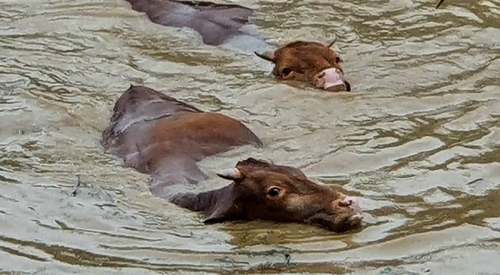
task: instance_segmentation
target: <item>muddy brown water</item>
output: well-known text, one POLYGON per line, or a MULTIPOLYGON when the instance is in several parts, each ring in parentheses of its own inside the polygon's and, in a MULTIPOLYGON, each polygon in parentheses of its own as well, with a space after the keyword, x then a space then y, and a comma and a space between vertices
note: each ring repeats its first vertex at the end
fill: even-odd
POLYGON ((470 274, 500 274, 500 83, 500 1, 446 1, 439 10, 434 10, 435 0, 346 1, 326 0, 292 1, 238 1, 258 11, 249 30, 275 45, 298 39, 329 41, 335 32, 339 38, 335 47, 342 55, 354 92, 339 94, 325 93, 300 84, 284 84, 269 78, 270 65, 245 51, 203 45, 195 32, 155 25, 120 0, 70 1, 3 0, 0 5, 0 271, 4 274, 470 274), (216 178, 214 170, 232 167, 238 160, 251 156, 298 167, 314 180, 359 196, 365 215, 364 230, 339 235, 306 225, 254 222, 203 226, 201 217, 150 195, 147 176, 122 167, 121 160, 104 154, 98 141, 111 113, 113 103, 130 83, 141 84, 163 91, 207 111, 218 111, 244 121, 265 141, 265 149, 243 148, 201 162, 212 177, 198 189, 216 188, 226 183, 216 178), (75 198, 71 195, 79 174, 83 183, 75 198))

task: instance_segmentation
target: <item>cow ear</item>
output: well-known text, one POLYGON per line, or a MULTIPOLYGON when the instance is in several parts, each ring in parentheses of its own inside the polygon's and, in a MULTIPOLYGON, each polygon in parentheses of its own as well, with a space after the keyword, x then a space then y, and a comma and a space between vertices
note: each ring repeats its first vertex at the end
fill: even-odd
POLYGON ((203 221, 205 225, 206 224, 212 224, 221 223, 227 220, 226 215, 225 217, 224 213, 220 213, 217 211, 215 211, 212 215, 203 221))
POLYGON ((218 172, 217 175, 222 178, 229 180, 233 180, 233 181, 237 182, 241 181, 244 177, 243 173, 238 169, 236 168, 231 168, 233 169, 228 169, 218 172))
POLYGON ((221 223, 225 221, 230 220, 236 216, 237 216, 237 212, 238 208, 234 207, 233 203, 230 199, 229 201, 224 201, 223 203, 216 205, 215 209, 210 215, 208 218, 204 220, 205 225, 206 224, 210 224, 221 223))
POLYGON ((238 189, 236 184, 232 184, 224 189, 230 192, 223 192, 222 196, 218 197, 214 205, 205 211, 205 216, 207 217, 204 221, 205 224, 210 224, 221 223, 228 220, 232 220, 236 219, 241 216, 242 212, 244 208, 239 205, 237 201, 238 193, 238 189))
POLYGON ((255 55, 265 60, 269 61, 273 63, 277 63, 276 62, 275 58, 274 53, 266 53, 262 54, 257 52, 254 52, 255 55))

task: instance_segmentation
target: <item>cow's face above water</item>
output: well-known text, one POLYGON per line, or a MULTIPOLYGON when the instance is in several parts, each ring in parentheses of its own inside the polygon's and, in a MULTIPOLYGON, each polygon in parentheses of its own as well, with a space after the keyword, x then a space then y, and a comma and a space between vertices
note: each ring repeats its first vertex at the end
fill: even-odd
POLYGON ((204 211, 207 216, 206 223, 216 223, 231 220, 264 220, 282 222, 292 222, 312 224, 337 232, 341 232, 360 227, 362 219, 361 210, 355 197, 351 197, 311 181, 299 170, 292 167, 276 165, 250 158, 238 163, 235 168, 219 173, 220 177, 233 181, 230 185, 223 188, 198 194, 179 194, 170 201, 180 206, 196 211, 204 211))
POLYGON ((277 78, 285 80, 294 80, 308 82, 318 88, 334 92, 351 90, 351 86, 349 82, 345 80, 342 65, 341 67, 342 60, 339 55, 329 48, 334 44, 335 40, 327 46, 316 42, 295 41, 277 49, 272 53, 254 53, 261 58, 271 62, 275 65, 273 73, 277 78))

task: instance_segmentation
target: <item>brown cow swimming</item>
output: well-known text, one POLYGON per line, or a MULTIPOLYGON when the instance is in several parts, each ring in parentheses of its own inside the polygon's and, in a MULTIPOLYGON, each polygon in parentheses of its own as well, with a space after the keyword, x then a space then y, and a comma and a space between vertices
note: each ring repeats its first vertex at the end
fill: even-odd
POLYGON ((274 64, 274 68, 272 72, 275 77, 285 80, 294 80, 308 82, 317 87, 329 91, 351 91, 351 86, 349 82, 345 80, 343 67, 341 66, 342 60, 338 54, 329 48, 334 44, 336 39, 327 46, 316 42, 298 41, 289 43, 279 48, 273 52, 263 54, 255 52, 256 55, 274 64))
MULTIPOLYGON (((170 0, 128 0, 134 10, 146 13, 149 19, 153 22, 161 25, 175 27, 187 27, 193 29, 201 35, 204 43, 210 45, 224 45, 229 44, 234 47, 253 51, 266 51, 272 47, 258 38, 241 30, 249 21, 249 17, 253 14, 253 10, 237 5, 218 4, 207 2, 202 2, 170 0)), ((271 53, 262 54, 256 53, 258 56, 274 63, 275 67, 273 73, 276 77, 285 80, 296 80, 310 83, 316 87, 329 91, 351 91, 351 85, 345 79, 340 56, 330 48, 335 41, 327 45, 314 42, 296 41, 288 44, 271 53)))
POLYGON ((207 216, 206 223, 213 223, 231 220, 254 220, 258 219, 282 222, 294 222, 314 224, 339 232, 359 227, 361 223, 361 211, 355 198, 346 196, 327 187, 313 183, 299 170, 291 167, 275 165, 250 158, 239 162, 234 169, 219 173, 220 177, 234 181, 223 188, 200 193, 186 193, 186 188, 205 179, 206 175, 197 167, 197 162, 209 156, 228 151, 235 147, 247 145, 262 146, 262 142, 255 134, 239 121, 221 114, 204 112, 192 106, 144 86, 131 86, 115 103, 109 126, 103 131, 101 143, 106 152, 123 158, 126 166, 151 175, 151 190, 154 195, 165 198, 179 206, 195 211, 201 211, 207 216))

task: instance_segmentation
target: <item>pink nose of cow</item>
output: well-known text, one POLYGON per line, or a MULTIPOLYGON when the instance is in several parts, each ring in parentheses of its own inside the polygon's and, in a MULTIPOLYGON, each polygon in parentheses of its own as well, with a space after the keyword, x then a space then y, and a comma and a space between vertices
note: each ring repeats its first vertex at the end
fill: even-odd
POLYGON ((329 68, 322 71, 314 76, 313 83, 316 87, 324 89, 330 91, 338 92, 339 91, 346 91, 347 87, 345 83, 343 77, 343 73, 339 69, 335 68, 329 68))
POLYGON ((350 207, 348 206, 354 207, 358 206, 357 198, 349 196, 349 197, 344 198, 343 200, 339 202, 339 205, 345 207, 350 207))

